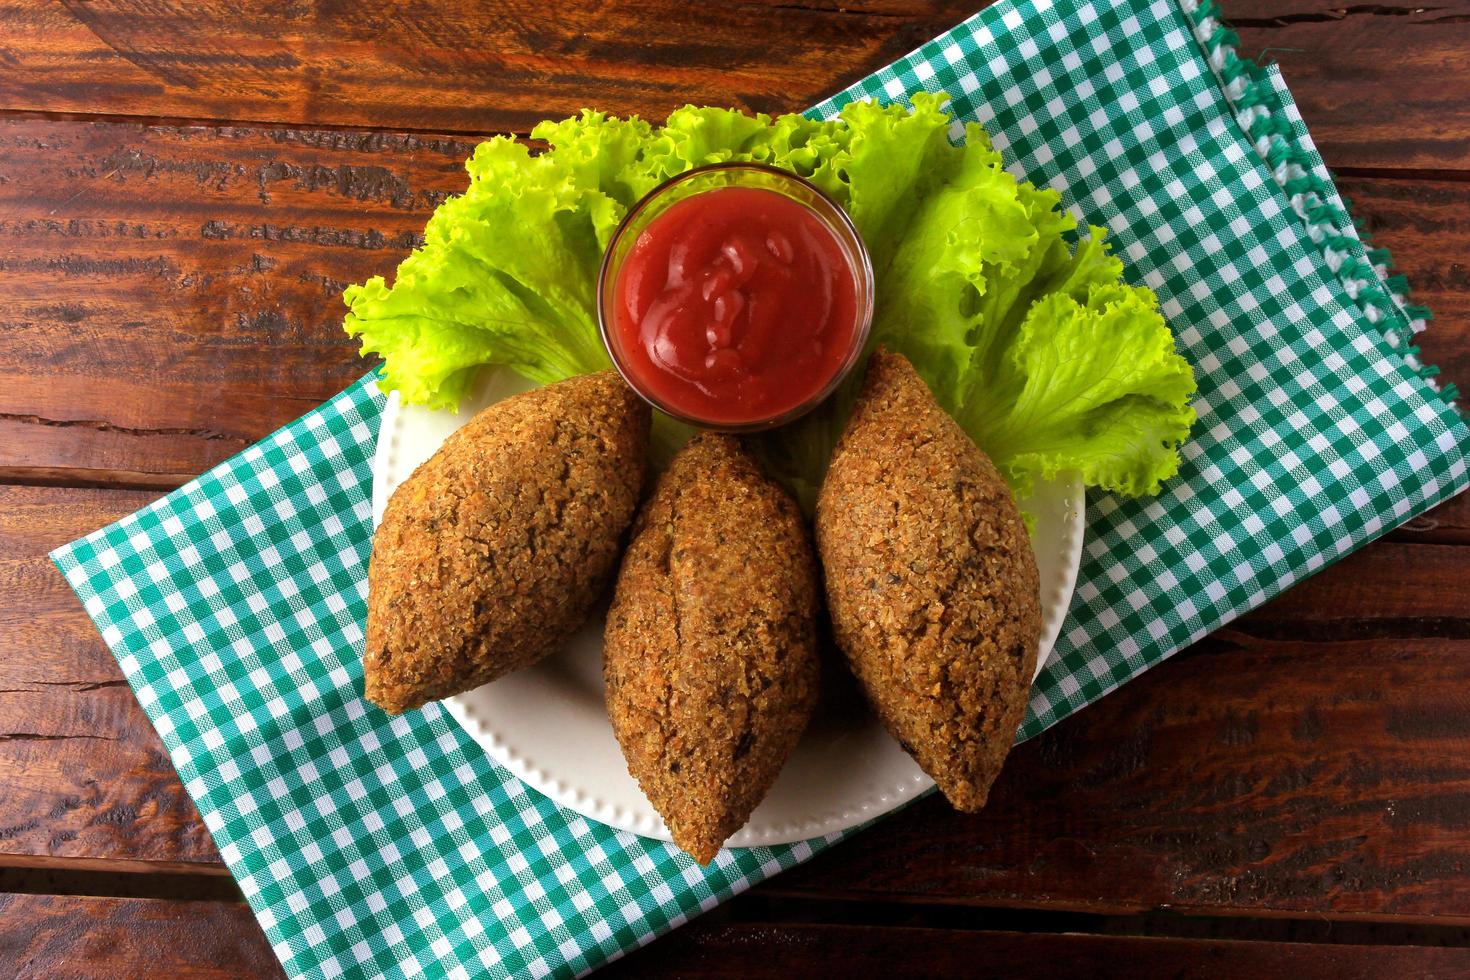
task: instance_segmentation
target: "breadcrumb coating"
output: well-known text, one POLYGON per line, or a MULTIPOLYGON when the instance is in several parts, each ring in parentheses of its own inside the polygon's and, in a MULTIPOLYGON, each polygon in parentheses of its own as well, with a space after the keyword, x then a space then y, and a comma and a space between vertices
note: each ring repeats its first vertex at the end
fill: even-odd
POLYGON ((1027 705, 1040 634, 1039 580, 1033 551, 1014 497, 989 459, 938 404, 905 357, 880 350, 871 357, 859 400, 835 451, 816 506, 816 537, 836 640, 882 722, 959 811, 980 810, 1010 748, 1027 705))
POLYGON ((476 687, 535 662, 561 645, 585 620, 615 569, 622 539, 636 509, 646 470, 651 411, 612 371, 539 387, 489 406, 456 432, 393 493, 374 541, 370 565, 365 667, 365 697, 394 714, 476 687))
POLYGON ((737 438, 707 432, 695 437, 675 458, 641 513, 620 572, 605 634, 604 667, 608 713, 632 774, 669 827, 675 842, 703 865, 713 859, 723 842, 744 824, 769 789, 806 726, 817 698, 820 669, 816 652, 817 576, 807 527, 794 500, 767 477, 737 438))

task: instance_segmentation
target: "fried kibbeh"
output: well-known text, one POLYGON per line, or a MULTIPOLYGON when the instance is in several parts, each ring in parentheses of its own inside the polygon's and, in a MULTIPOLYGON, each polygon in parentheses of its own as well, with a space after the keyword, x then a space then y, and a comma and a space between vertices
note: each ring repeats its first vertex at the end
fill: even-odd
POLYGON ((630 771, 667 824, 675 843, 705 865, 762 800, 806 727, 817 698, 820 670, 816 647, 819 585, 807 527, 794 500, 768 477, 736 437, 704 432, 680 450, 640 514, 620 571, 605 633, 604 664, 607 709, 630 771))
POLYGON ((394 714, 479 686, 537 661, 554 650, 583 623, 615 570, 622 538, 635 513, 644 482, 651 411, 613 371, 605 371, 533 389, 487 407, 454 434, 393 493, 375 538, 370 562, 365 662, 365 697, 394 714))
POLYGON ((979 811, 1011 745, 1027 705, 1041 629, 1038 571, 1023 520, 1012 494, 991 461, 940 406, 904 356, 879 350, 871 357, 859 399, 836 448, 817 503, 816 535, 835 638, 881 721, 958 810, 979 811))

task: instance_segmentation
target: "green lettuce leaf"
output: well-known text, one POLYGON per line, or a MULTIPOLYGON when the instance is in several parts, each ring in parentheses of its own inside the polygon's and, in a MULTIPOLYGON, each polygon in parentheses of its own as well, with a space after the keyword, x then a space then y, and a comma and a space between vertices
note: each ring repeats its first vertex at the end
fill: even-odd
MULTIPOLYGON (((596 326, 595 283, 602 252, 626 210, 658 184, 693 167, 722 161, 757 162, 787 169, 811 180, 847 209, 868 245, 877 278, 873 341, 906 354, 945 407, 994 460, 1019 494, 1035 480, 1075 471, 1086 483, 1129 495, 1152 494, 1179 466, 1178 449, 1195 417, 1187 403, 1195 384, 1149 289, 1127 285, 1099 227, 1073 247, 1074 218, 1060 208, 1058 194, 1014 179, 980 126, 966 125, 961 142, 944 95, 918 92, 910 107, 852 103, 830 122, 685 106, 660 126, 593 112, 537 126, 532 135, 549 146, 539 154, 506 137, 482 143, 468 163, 469 187, 439 207, 426 228, 425 244, 402 262, 391 287, 380 276, 347 290, 345 329, 383 359, 382 384, 412 403, 453 408, 478 368, 497 363, 541 384, 609 366, 596 326)), ((760 440, 767 465, 810 506, 858 384, 855 376, 826 406, 760 440)), ((663 417, 656 421, 657 455, 666 456, 683 431, 663 417)))
POLYGON ((1113 283, 1089 285, 1081 299, 1069 292, 1049 292, 1030 307, 983 385, 968 385, 957 417, 967 431, 983 434, 984 445, 1021 494, 1027 490, 1033 476, 1051 478, 1068 471, 1078 471, 1086 484, 1133 496, 1157 493, 1161 482, 1176 473, 1179 461, 1174 448, 1187 436, 1195 414, 1186 401, 1195 388, 1191 367, 1176 353, 1151 291, 1113 283))

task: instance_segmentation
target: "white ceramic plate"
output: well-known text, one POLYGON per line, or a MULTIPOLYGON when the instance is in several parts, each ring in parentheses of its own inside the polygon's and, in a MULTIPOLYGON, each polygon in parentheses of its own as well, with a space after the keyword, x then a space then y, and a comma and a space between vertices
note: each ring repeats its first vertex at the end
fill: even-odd
MULTIPOLYGON (((558 803, 608 825, 648 837, 670 840, 665 825, 628 772, 604 708, 601 662, 603 615, 600 610, 564 649, 532 667, 443 702, 446 709, 487 752, 513 774, 558 803)), ((853 695, 832 699, 824 692, 824 702, 769 794, 728 846, 776 845, 841 831, 896 808, 933 784, 853 695)), ((531 386, 507 370, 487 372, 456 414, 400 405, 396 392, 390 395, 382 419, 374 466, 373 513, 375 527, 393 490, 480 408, 531 386)), ((1040 573, 1043 621, 1038 674, 1058 636, 1075 584, 1083 538, 1083 492, 1079 482, 1041 484, 1025 506, 1037 518, 1034 539, 1040 573)))

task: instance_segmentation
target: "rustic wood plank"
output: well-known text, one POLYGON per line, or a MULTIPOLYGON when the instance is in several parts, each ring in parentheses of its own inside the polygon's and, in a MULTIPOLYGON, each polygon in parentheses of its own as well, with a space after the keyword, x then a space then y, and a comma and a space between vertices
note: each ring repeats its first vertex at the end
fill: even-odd
POLYGON ((430 137, 226 128, 171 128, 65 122, 0 122, 0 288, 7 300, 0 312, 0 475, 13 479, 72 480, 168 488, 226 458, 340 390, 370 368, 341 330, 342 287, 392 269, 418 239, 431 208, 466 182, 461 164, 473 145, 430 137))
POLYGON ((29 857, 124 860, 133 868, 216 867, 219 855, 161 745, 115 663, 69 588, 46 557, 49 550, 142 506, 157 495, 152 493, 0 487, 0 590, 7 598, 0 606, 0 866, 29 857))
POLYGON ((1414 519, 1393 532, 1392 539, 1398 541, 1414 540, 1428 542, 1470 544, 1470 493, 1462 493, 1418 518, 1414 519))
MULTIPOLYGON (((1343 561, 1016 751, 985 813, 966 818, 929 799, 867 831, 861 845, 845 846, 770 883, 773 893, 836 894, 914 901, 1132 911, 1164 905, 1227 914, 1288 913, 1470 922, 1470 710, 1470 598, 1456 584, 1470 579, 1470 548, 1382 541, 1343 561)), ((0 575, 13 610, 0 616, 0 731, 107 738, 1 741, 0 862, 44 866, 50 855, 94 861, 151 859, 216 872, 218 858, 142 715, 84 614, 43 556, 48 549, 146 501, 147 493, 0 487, 0 575)))
POLYGON ((244 903, 15 894, 0 894, 0 962, 7 963, 15 980, 68 980, 99 977, 163 977, 217 980, 284 977, 282 969, 248 907, 244 903))
MULTIPOLYGON (((988 974, 1013 978, 1166 976, 1186 978, 1289 975, 1305 980, 1374 980, 1387 975, 1449 980, 1470 971, 1470 949, 1399 945, 1379 946, 931 928, 835 924, 696 921, 607 967, 600 975, 611 977, 699 976, 704 977, 910 975, 917 963, 929 977, 972 977, 980 963, 988 974)), ((189 978, 281 977, 283 973, 258 925, 242 903, 18 894, 0 894, 0 952, 18 980, 165 975, 189 978)))
MULTIPOLYGON (((658 118, 682 103, 729 104, 765 111, 799 110, 906 53, 986 5, 978 0, 870 0, 858 3, 770 0, 702 6, 696 18, 673 0, 565 3, 550 8, 525 0, 489 6, 466 4, 395 10, 376 5, 241 5, 222 2, 160 3, 141 0, 55 4, 37 0, 14 0, 6 6, 0 108, 463 132, 524 132, 542 117, 569 114, 586 105, 658 118)), ((1451 0, 1428 7, 1336 3, 1332 0, 1227 0, 1226 13, 1241 27, 1242 53, 1280 62, 1326 158, 1334 166, 1470 168, 1470 2, 1451 0)))
POLYGON ((1366 946, 1234 941, 818 924, 707 924, 697 921, 611 965, 601 976, 650 978, 693 976, 742 980, 753 975, 810 976, 910 976, 918 970, 926 977, 1000 976, 1017 980, 1078 976, 1101 979, 1146 977, 1203 978, 1254 976, 1271 977, 1291 976, 1297 980, 1375 980, 1387 976, 1410 976, 1448 980, 1470 971, 1470 949, 1405 946, 1366 946))
MULTIPOLYGON (((174 127, 9 119, 0 125, 0 318, 0 480, 169 488, 240 450, 339 390, 368 369, 340 330, 342 286, 392 269, 416 240, 433 205, 465 183, 461 164, 473 144, 448 138, 236 127, 174 127)), ((1368 223, 1439 317, 1422 337, 1425 357, 1443 367, 1446 377, 1470 381, 1470 283, 1462 259, 1470 250, 1470 183, 1354 179, 1346 185, 1368 223)))
MULTIPOLYGON (((1381 638, 1327 642, 1260 638, 1242 629, 1226 629, 1105 698, 1014 752, 981 814, 967 818, 932 796, 865 833, 862 847, 840 848, 769 883, 771 892, 1128 913, 1160 908, 1206 914, 1301 915, 1470 924, 1470 644, 1458 622, 1459 639, 1381 638)), ((1365 568, 1324 571, 1322 579, 1354 580, 1365 568)), ((1371 606, 1376 588, 1334 598, 1371 606)))
MULTIPOLYGON (((1423 359, 1442 368, 1444 380, 1457 382, 1462 389, 1470 393, 1470 181, 1407 181, 1353 176, 1339 179, 1339 190, 1353 202, 1355 215, 1361 219, 1374 245, 1389 248, 1399 271, 1407 276, 1415 302, 1428 306, 1435 318, 1415 342, 1422 347, 1423 359)), ((1470 107, 1470 95, 1461 100, 1470 107)))
POLYGON ((1422 5, 1407 3, 1344 3, 1338 0, 1223 0, 1225 15, 1239 31, 1241 54, 1262 63, 1278 62, 1315 141, 1330 167, 1470 169, 1470 3, 1459 0, 1422 5))
POLYGON ((890 62, 979 9, 974 0, 883 0, 854 4, 754 2, 700 6, 697 17, 672 0, 576 1, 550 8, 531 0, 394 9, 380 5, 240 5, 128 2, 51 5, 35 0, 7 4, 6 70, 0 77, 0 108, 159 115, 316 125, 331 124, 467 132, 524 132, 547 115, 569 115, 594 100, 599 107, 660 117, 687 101, 765 109, 800 109, 890 62))
MULTIPOLYGON (((0 870, 11 874, 30 873, 49 875, 104 875, 110 880, 121 876, 152 881, 168 881, 171 875, 206 884, 230 877, 229 869, 215 855, 212 861, 180 861, 141 859, 111 856, 97 857, 59 857, 54 855, 10 853, 0 850, 0 870)), ((0 888, 4 887, 5 879, 0 877, 0 888)), ((158 897, 156 892, 141 897, 158 897)), ((106 894, 116 894, 110 890, 106 894)))
MULTIPOLYGON (((700 976, 704 977, 909 975, 918 963, 929 977, 971 977, 982 962, 988 975, 1047 978, 1063 974, 1097 977, 1171 976, 1183 978, 1290 974, 1303 980, 1374 980, 1387 974, 1447 980, 1470 970, 1470 949, 1415 946, 1368 946, 825 924, 696 921, 607 967, 601 974, 610 977, 700 976)), ((284 975, 247 907, 240 903, 14 894, 0 896, 0 954, 14 966, 17 980, 166 975, 191 978, 275 977, 284 975)))
POLYGON ((1234 628, 1291 639, 1359 637, 1367 634, 1415 637, 1438 635, 1445 630, 1458 637, 1467 633, 1459 624, 1470 622, 1470 553, 1460 546, 1378 542, 1349 555, 1325 572, 1306 578, 1270 602, 1237 620, 1234 628))

